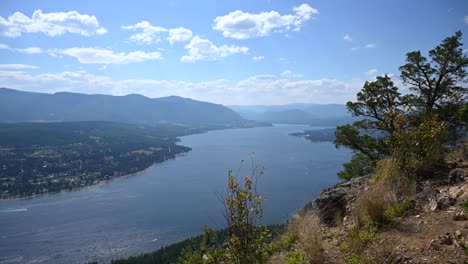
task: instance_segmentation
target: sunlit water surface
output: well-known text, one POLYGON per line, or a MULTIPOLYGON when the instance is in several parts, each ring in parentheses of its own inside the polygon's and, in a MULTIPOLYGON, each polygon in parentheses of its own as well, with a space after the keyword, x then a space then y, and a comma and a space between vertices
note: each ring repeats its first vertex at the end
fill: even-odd
POLYGON ((267 224, 283 222, 305 203, 318 195, 322 189, 337 182, 336 172, 341 169, 341 164, 349 160, 351 152, 341 149, 337 150, 332 143, 313 143, 287 134, 312 128, 306 126, 276 125, 272 127, 224 130, 182 137, 179 145, 190 146, 193 150, 172 160, 157 164, 136 175, 118 179, 111 182, 85 188, 80 190, 40 196, 32 199, 14 200, 0 200, 0 263, 86 263, 92 260, 107 264, 112 259, 152 251, 165 244, 169 244, 200 233, 203 225, 219 228, 224 227, 222 208, 219 198, 225 191, 228 170, 237 170, 241 160, 245 160, 240 176, 248 176, 253 151, 255 164, 266 169, 258 183, 261 191, 266 198, 264 209, 264 220, 267 224))

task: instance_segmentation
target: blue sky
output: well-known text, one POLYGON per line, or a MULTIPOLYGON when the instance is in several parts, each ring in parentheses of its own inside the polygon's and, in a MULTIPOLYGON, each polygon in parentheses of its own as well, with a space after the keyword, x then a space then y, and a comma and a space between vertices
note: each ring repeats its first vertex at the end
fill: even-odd
POLYGON ((223 104, 281 104, 302 102, 313 103, 343 103, 353 99, 365 81, 384 73, 393 74, 395 83, 399 83, 398 67, 404 63, 406 51, 421 50, 424 54, 459 29, 464 33, 465 50, 468 37, 468 0, 425 1, 325 0, 308 1, 264 0, 208 1, 181 1, 177 0, 159 1, 15 1, 3 0, 0 12, 0 86, 28 91, 53 93, 59 91, 121 95, 137 93, 150 97, 176 95, 223 104))

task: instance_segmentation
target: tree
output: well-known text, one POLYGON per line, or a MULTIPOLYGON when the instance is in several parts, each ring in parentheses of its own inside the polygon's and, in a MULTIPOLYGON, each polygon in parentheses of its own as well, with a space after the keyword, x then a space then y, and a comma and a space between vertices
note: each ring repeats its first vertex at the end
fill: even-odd
POLYGON ((348 102, 346 106, 353 116, 364 117, 363 119, 350 124, 337 127, 335 134, 335 143, 336 147, 347 147, 353 150, 355 154, 354 158, 348 163, 344 165, 344 170, 338 174, 341 178, 349 180, 354 177, 363 176, 371 172, 370 168, 381 158, 388 153, 388 148, 384 139, 394 133, 396 118, 401 112, 401 106, 404 104, 400 93, 388 75, 383 76, 378 76, 375 81, 365 83, 362 89, 357 95, 357 102, 348 102))
POLYGON ((463 86, 467 76, 466 69, 468 65, 468 58, 463 53, 461 40, 462 34, 459 30, 454 35, 443 40, 441 44, 429 51, 430 61, 422 55, 420 51, 408 52, 406 58, 406 64, 400 67, 401 77, 404 83, 408 85, 412 93, 402 96, 388 75, 378 76, 375 81, 365 83, 362 89, 357 95, 357 102, 347 102, 348 111, 354 115, 363 119, 352 124, 337 127, 335 144, 338 148, 344 146, 352 149, 355 155, 350 162, 344 165, 344 171, 339 173, 340 178, 347 179, 368 174, 369 170, 368 164, 375 165, 377 161, 387 155, 393 154, 396 147, 406 160, 418 160, 418 164, 422 164, 431 157, 436 157, 445 142, 444 133, 450 135, 452 140, 457 138, 461 127, 466 126, 466 96, 467 88, 463 86), (429 151, 431 155, 424 154, 429 151), (418 129, 420 125, 423 129, 418 129))
POLYGON ((460 85, 466 80, 466 66, 468 66, 468 60, 467 56, 463 54, 461 39, 462 35, 461 31, 457 31, 454 35, 444 39, 441 44, 429 51, 430 62, 426 57, 422 56, 420 51, 415 51, 407 53, 406 58, 406 64, 400 67, 401 77, 404 83, 410 85, 410 89, 415 92, 413 105, 430 115, 436 110, 441 114, 450 105, 457 105, 466 100, 466 96, 467 88, 460 85))
POLYGON ((346 106, 353 116, 362 116, 367 118, 366 125, 366 129, 374 129, 384 131, 390 134, 392 134, 395 129, 395 120, 394 118, 399 109, 402 104, 401 94, 388 75, 383 76, 377 76, 375 81, 369 82, 366 81, 361 91, 357 95, 357 102, 348 102, 346 106))

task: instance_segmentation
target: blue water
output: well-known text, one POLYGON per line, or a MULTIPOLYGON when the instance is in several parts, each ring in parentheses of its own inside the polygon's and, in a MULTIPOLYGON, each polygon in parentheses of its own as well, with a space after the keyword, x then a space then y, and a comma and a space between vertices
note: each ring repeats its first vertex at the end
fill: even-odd
POLYGON ((225 192, 228 170, 237 170, 241 160, 246 160, 239 176, 248 176, 253 151, 255 164, 266 168, 258 183, 261 192, 266 198, 264 209, 264 222, 268 224, 283 222, 305 203, 318 195, 322 189, 337 182, 336 172, 341 169, 341 164, 349 160, 350 152, 342 149, 337 150, 332 143, 313 143, 287 134, 312 128, 307 126, 277 125, 272 127, 224 130, 182 137, 179 145, 190 146, 193 150, 172 160, 157 164, 138 174, 80 190, 40 196, 32 199, 16 200, 0 200, 0 263, 85 263, 92 261, 107 263, 112 259, 151 251, 160 247, 200 233, 203 225, 219 228, 224 227, 222 208, 219 198, 225 192))

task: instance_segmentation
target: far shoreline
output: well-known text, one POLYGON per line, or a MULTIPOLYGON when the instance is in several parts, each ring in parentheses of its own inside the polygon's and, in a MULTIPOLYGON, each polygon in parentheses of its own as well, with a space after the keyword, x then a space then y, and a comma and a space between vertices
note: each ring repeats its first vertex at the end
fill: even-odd
MULTIPOLYGON (((64 189, 57 191, 47 192, 26 196, 0 197, 0 201, 10 201, 31 200, 40 197, 50 195, 56 195, 62 193, 72 192, 82 190, 88 188, 105 184, 120 179, 129 177, 138 176, 137 174, 143 173, 152 167, 156 165, 161 164, 167 161, 176 159, 177 157, 185 155, 191 151, 191 147, 190 150, 181 152, 176 154, 172 157, 165 160, 159 162, 155 162, 148 166, 142 169, 132 173, 115 176, 110 179, 104 180, 100 180, 96 183, 91 184, 80 187, 73 188, 69 189, 64 189)), ((196 135, 203 134, 216 131, 224 130, 247 129, 259 127, 271 127, 277 124, 268 124, 270 125, 258 126, 234 127, 212 129, 203 131, 200 131, 185 135, 177 137, 175 142, 180 142, 183 137, 196 135)), ((179 145, 185 147, 185 146, 179 145)))

